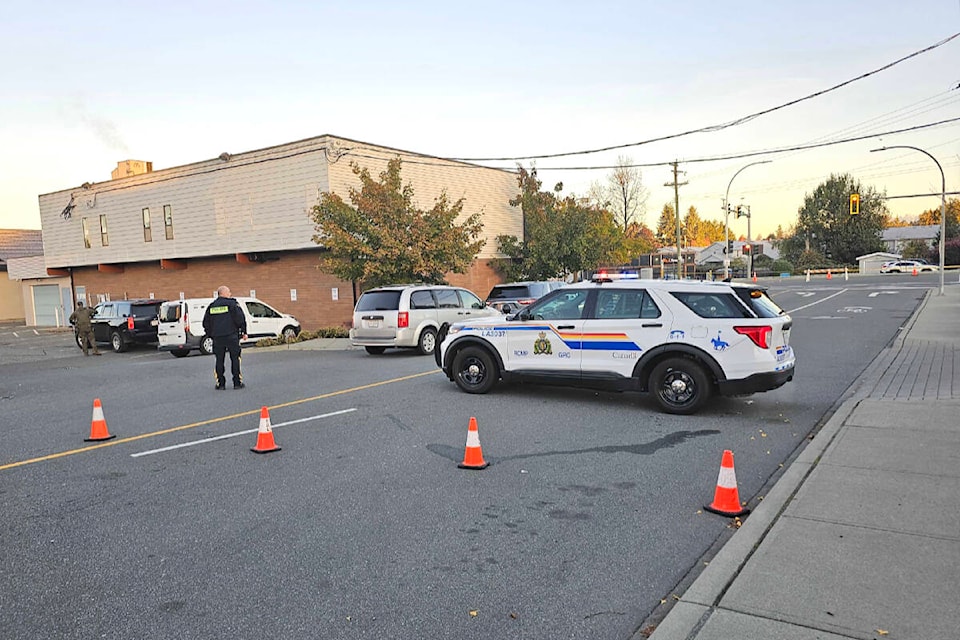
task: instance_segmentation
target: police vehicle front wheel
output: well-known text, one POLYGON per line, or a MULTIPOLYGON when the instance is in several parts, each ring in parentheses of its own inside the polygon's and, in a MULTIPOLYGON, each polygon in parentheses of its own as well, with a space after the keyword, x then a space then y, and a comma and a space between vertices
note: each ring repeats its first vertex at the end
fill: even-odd
POLYGON ((666 359, 658 364, 651 373, 650 388, 662 410, 667 413, 683 415, 693 414, 706 402, 711 392, 711 384, 702 367, 694 361, 688 358, 675 357, 666 359))
POLYGON ((499 373, 496 362, 488 351, 482 348, 470 346, 464 348, 457 353, 453 361, 454 379, 458 387, 465 392, 475 394, 487 393, 496 383, 499 378, 499 373))

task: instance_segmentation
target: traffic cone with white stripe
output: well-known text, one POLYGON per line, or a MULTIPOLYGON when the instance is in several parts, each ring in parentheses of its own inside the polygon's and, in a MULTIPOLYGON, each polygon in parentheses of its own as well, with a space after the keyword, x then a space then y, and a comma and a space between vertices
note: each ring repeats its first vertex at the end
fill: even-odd
POLYGON ((828 281, 829 280, 832 279, 832 273, 830 269, 829 270, 828 268, 826 277, 828 281))
POLYGON ((464 459, 458 466, 460 468, 480 470, 486 468, 490 464, 483 459, 482 451, 479 439, 477 422, 475 417, 471 417, 469 423, 464 459))
POLYGON ((93 408, 90 437, 83 440, 87 441, 102 441, 111 439, 117 436, 109 434, 106 422, 104 416, 100 399, 96 398, 93 404, 93 408))
POLYGON ((740 504, 734 465, 733 453, 729 450, 724 450, 713 503, 704 507, 708 511, 730 517, 734 517, 746 514, 750 511, 740 504))
POLYGON ((262 406, 261 412, 257 443, 255 447, 250 450, 254 452, 262 454, 274 451, 279 451, 280 447, 276 445, 273 434, 268 409, 266 406, 262 406))

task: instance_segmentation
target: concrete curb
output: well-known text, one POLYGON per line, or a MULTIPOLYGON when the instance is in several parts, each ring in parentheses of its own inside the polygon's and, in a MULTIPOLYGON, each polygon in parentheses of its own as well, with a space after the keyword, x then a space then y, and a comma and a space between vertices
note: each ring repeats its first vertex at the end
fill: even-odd
POLYGON ((911 329, 930 298, 933 291, 929 289, 889 348, 883 350, 864 370, 870 372, 862 379, 851 385, 840 402, 839 407, 794 460, 763 499, 685 592, 679 601, 660 623, 650 636, 650 640, 690 640, 706 622, 719 603, 724 594, 742 570, 769 531, 818 463, 823 454, 835 440, 844 424, 860 402, 871 394, 879 382, 883 372, 895 359, 911 329))

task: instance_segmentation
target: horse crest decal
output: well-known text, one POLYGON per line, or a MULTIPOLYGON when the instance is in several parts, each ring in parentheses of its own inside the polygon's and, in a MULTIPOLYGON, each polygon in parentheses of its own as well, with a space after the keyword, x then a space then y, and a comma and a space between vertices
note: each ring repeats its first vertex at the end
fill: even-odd
POLYGON ((546 333, 541 331, 538 338, 534 343, 534 354, 537 355, 541 354, 552 355, 552 347, 550 342, 546 337, 546 333))

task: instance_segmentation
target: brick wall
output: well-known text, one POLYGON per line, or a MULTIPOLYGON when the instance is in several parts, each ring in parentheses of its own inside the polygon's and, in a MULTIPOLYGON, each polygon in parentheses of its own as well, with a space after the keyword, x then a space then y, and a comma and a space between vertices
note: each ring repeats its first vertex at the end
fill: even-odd
MULTIPOLYGON (((78 267, 74 269, 74 285, 86 287, 88 299, 95 304, 101 295, 116 299, 148 298, 152 294, 155 299, 179 299, 181 292, 185 298, 210 297, 218 286, 226 284, 236 296, 247 296, 253 289, 257 298, 298 319, 305 330, 336 326, 350 327, 355 302, 351 284, 317 269, 319 251, 278 252, 279 259, 260 263, 245 264, 237 262, 234 257, 198 258, 182 261, 186 269, 162 269, 156 262, 126 264, 122 273, 99 272, 96 267, 78 267), (333 300, 333 288, 338 290, 338 300, 333 300), (291 300, 291 289, 295 289, 297 300, 291 300)), ((478 259, 467 274, 449 274, 448 278, 451 284, 468 288, 484 300, 493 285, 502 281, 483 259, 478 259)))

